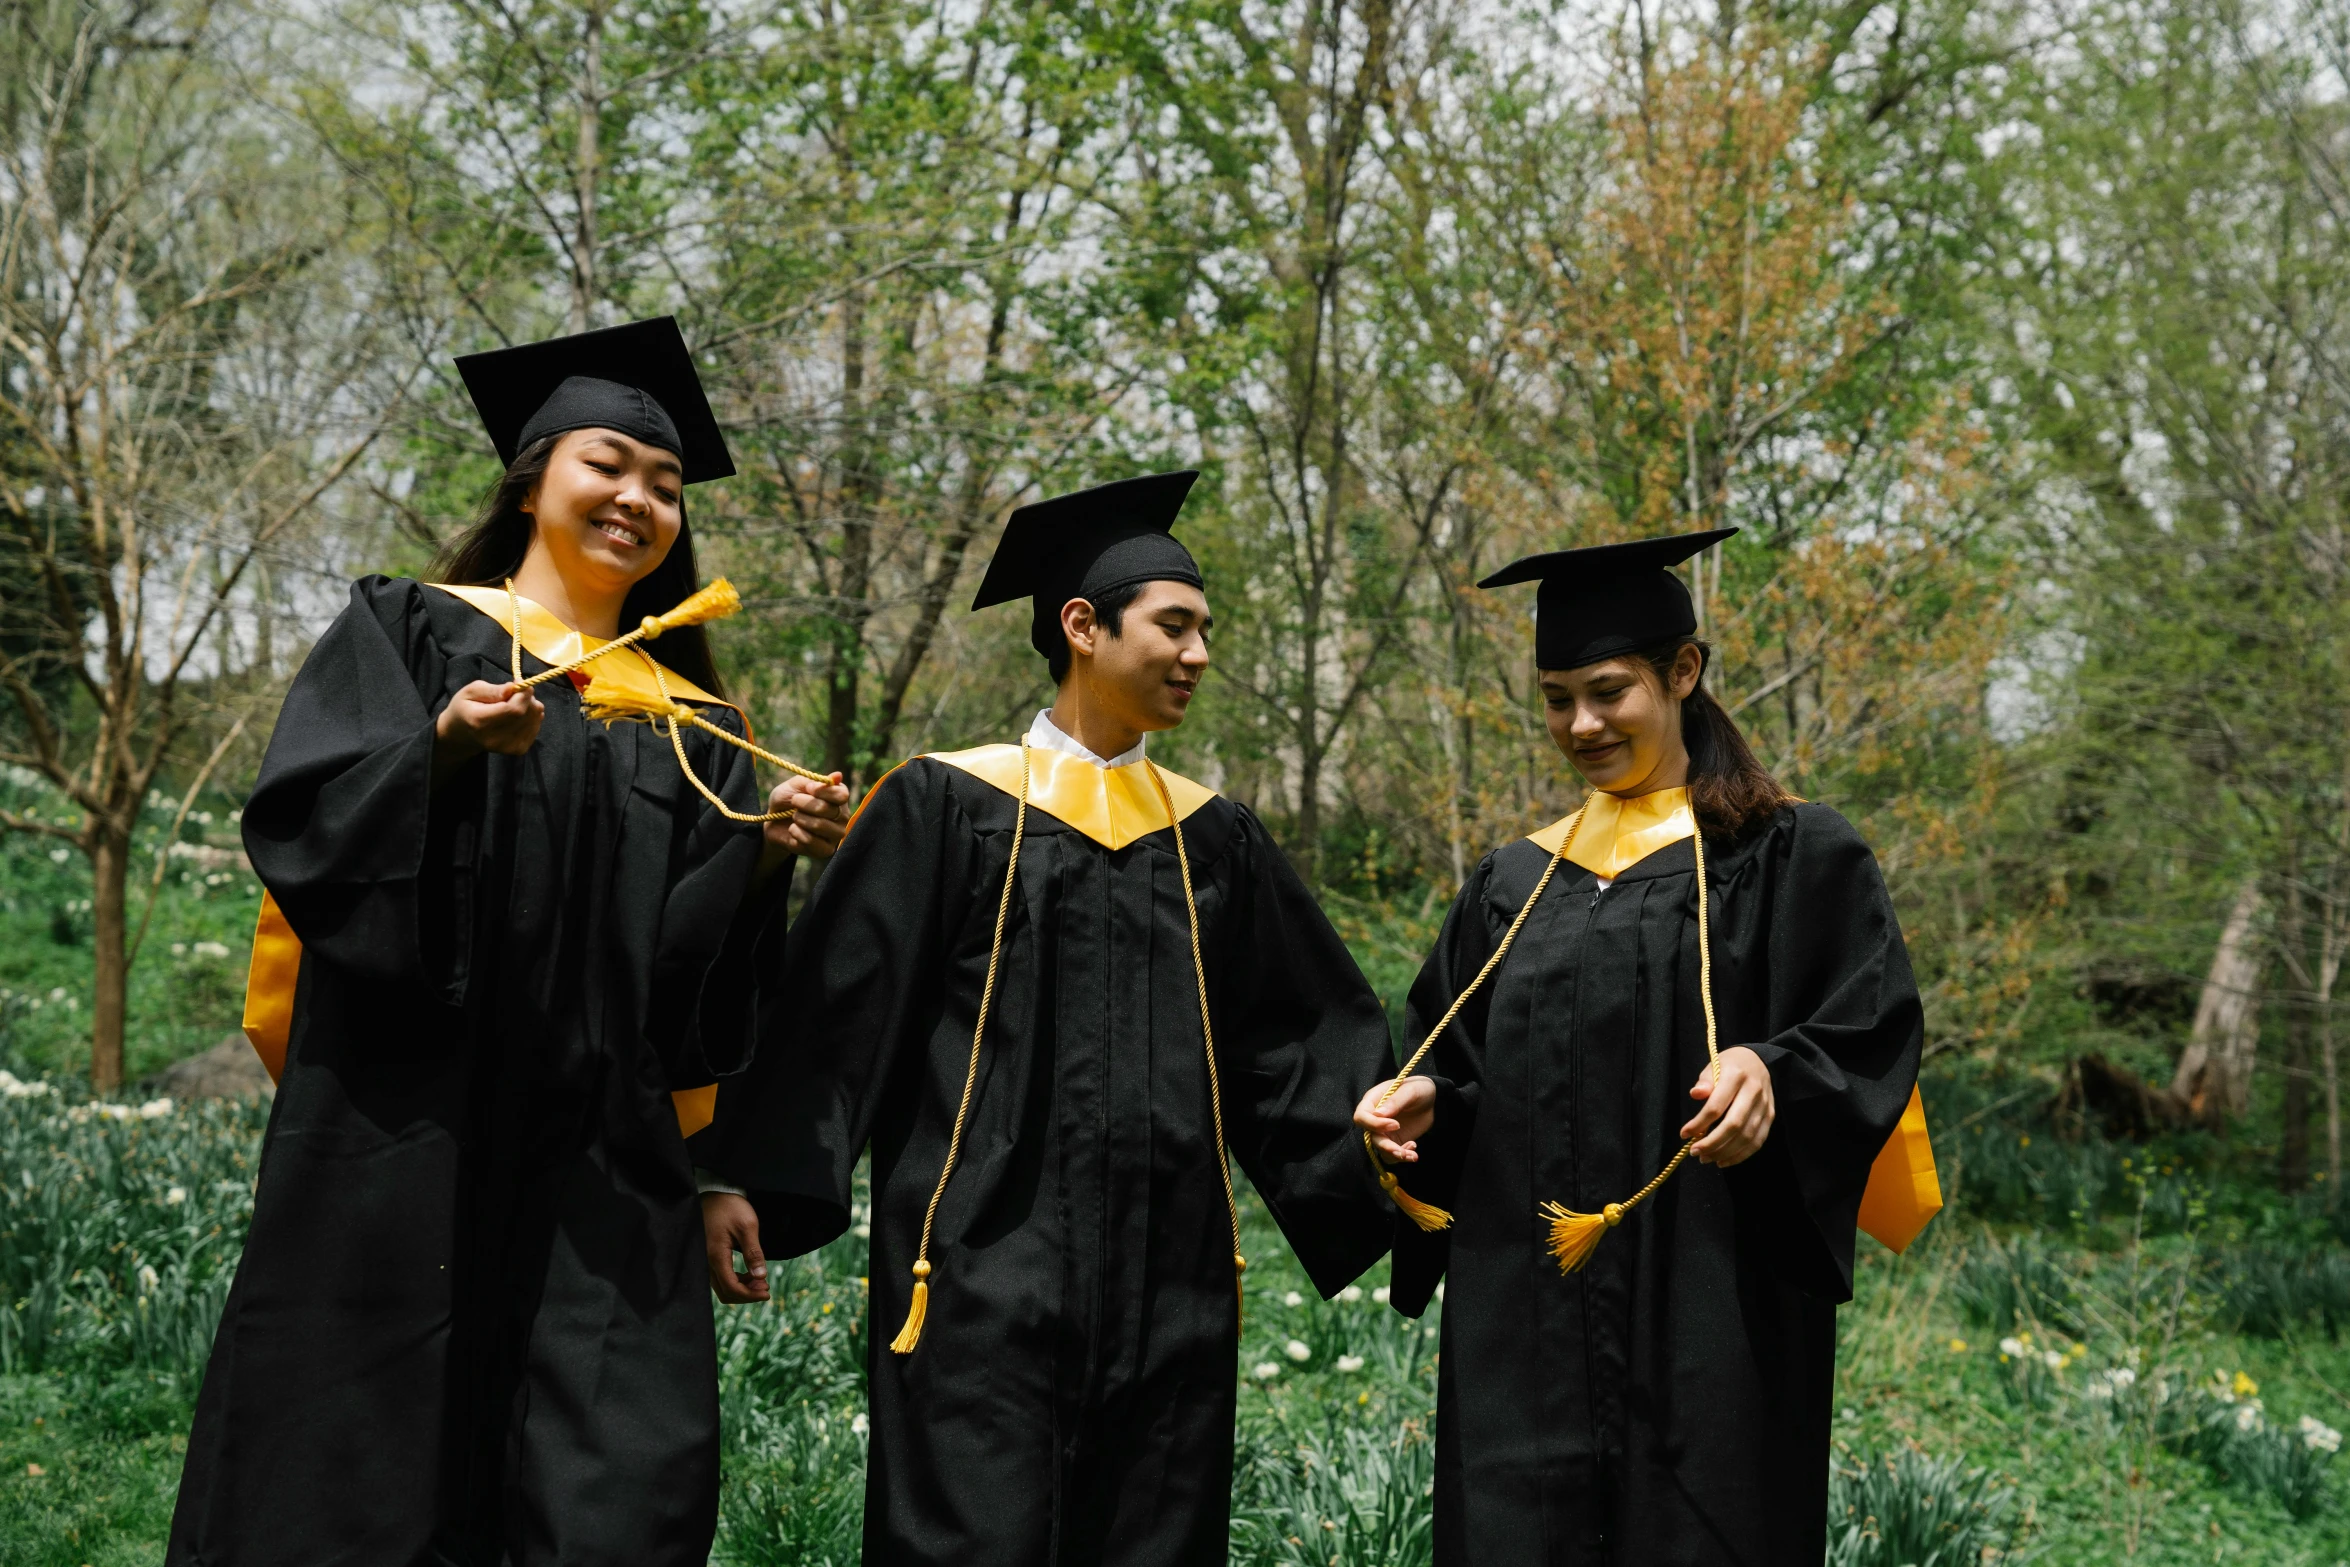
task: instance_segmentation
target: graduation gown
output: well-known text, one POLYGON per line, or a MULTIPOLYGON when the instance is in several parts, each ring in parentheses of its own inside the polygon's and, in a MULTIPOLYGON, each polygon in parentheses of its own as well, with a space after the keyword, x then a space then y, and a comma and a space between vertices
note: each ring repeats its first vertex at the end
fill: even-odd
MULTIPOLYGON (((923 1220, 955 1124, 1014 830, 1017 747, 911 760, 876 786, 789 936, 790 1020, 763 1033, 751 1070, 722 1087, 711 1162, 755 1202, 769 1255, 803 1253, 849 1225, 852 1170, 871 1145, 870 1448, 864 1559, 869 1563, 1004 1567, 1221 1562, 1226 1556, 1238 1337, 1232 1233, 1217 1163, 1197 988, 1173 833, 1139 763, 1116 769, 1035 747, 1031 805, 962 1152, 937 1214, 926 1325, 912 1354, 887 1348, 907 1314, 923 1220)), ((1220 1067, 1227 1144, 1325 1296, 1346 1286, 1387 1249, 1388 1215, 1349 1119, 1360 1094, 1394 1066, 1382 1009, 1350 955, 1250 810, 1168 774, 1183 819, 1220 1067)))
MULTIPOLYGON (((1816 1567, 1823 1558, 1837 1303, 1851 1298, 1855 1217, 1871 1166, 1911 1095, 1922 1041, 1920 1003, 1895 917, 1871 851, 1832 808, 1789 806, 1736 842, 1706 839, 1718 1044, 1754 1048, 1770 1070, 1779 1114, 1763 1151, 1729 1171, 1692 1162, 1601 1240, 1582 1271, 1564 1276, 1546 1251, 1545 1201, 1590 1214, 1637 1191, 1672 1156, 1707 1059, 1699 991, 1694 848, 1687 836, 1645 854, 1601 890, 1592 869, 1562 864, 1509 954, 1430 1053, 1437 1119, 1401 1180, 1412 1194, 1453 1211, 1453 1228, 1428 1234, 1399 1219, 1392 1302, 1415 1317, 1445 1278, 1437 1424, 1436 1561, 1449 1567, 1816 1567)), ((1411 995, 1412 1038, 1422 1038, 1492 953, 1549 862, 1560 828, 1488 854, 1463 887, 1411 995)))
MULTIPOLYGON (((748 1051, 759 941, 781 956, 781 881, 746 902, 761 846, 757 829, 727 821, 690 790, 665 739, 642 723, 588 723, 567 680, 538 686, 547 716, 528 754, 480 756, 430 792, 434 716, 467 681, 508 679, 511 643, 502 623, 442 589, 364 578, 293 682, 242 824, 251 863, 303 944, 289 1042, 262 1156, 253 1220, 200 1394, 166 1561, 191 1567, 591 1564, 700 1567, 715 1529, 718 1431, 714 1343, 696 1189, 671 1098, 748 1051)), ((760 791, 743 752, 688 730, 696 771, 739 811, 755 809, 760 791)))

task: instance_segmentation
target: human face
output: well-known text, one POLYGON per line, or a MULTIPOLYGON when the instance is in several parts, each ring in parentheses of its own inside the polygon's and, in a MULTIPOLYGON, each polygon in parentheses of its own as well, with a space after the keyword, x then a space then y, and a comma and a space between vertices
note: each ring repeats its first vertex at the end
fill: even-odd
POLYGON ((1094 620, 1090 603, 1076 599, 1064 608, 1064 626, 1074 654, 1071 671, 1085 681, 1085 705, 1119 728, 1147 734, 1180 725, 1210 662, 1209 637, 1213 623, 1205 593, 1185 582, 1148 582, 1122 614, 1119 633, 1113 634, 1094 620))
POLYGON ((1681 706, 1702 673, 1702 657, 1694 646, 1681 647, 1669 677, 1661 682, 1646 660, 1634 657, 1612 658, 1569 670, 1540 672, 1547 726, 1558 748, 1592 787, 1627 797, 1687 784, 1688 757, 1681 733, 1681 706))
POLYGON ((682 530, 682 468, 676 454, 610 430, 585 429, 560 437, 545 471, 522 508, 534 518, 533 552, 543 551, 575 601, 620 596, 661 564, 682 530))

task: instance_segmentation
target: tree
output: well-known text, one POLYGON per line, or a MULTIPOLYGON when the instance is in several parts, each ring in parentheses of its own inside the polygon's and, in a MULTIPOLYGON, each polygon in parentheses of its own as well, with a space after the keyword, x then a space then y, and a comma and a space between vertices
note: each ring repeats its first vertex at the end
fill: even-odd
MULTIPOLYGON (((79 807, 79 823, 0 813, 0 827, 54 837, 89 857, 94 883, 95 962, 91 1078, 96 1092, 113 1092, 122 1078, 131 835, 148 796, 213 708, 237 698, 236 679, 270 620, 256 572, 310 531, 321 499, 366 451, 396 390, 368 383, 367 331, 337 248, 342 213, 308 161, 278 138, 234 81, 231 18, 210 4, 57 4, 16 7, 0 79, 0 551, 9 561, 0 670, 14 720, 0 736, 0 760, 37 771, 79 807)), ((222 754, 218 746, 194 775, 199 785, 222 754)))

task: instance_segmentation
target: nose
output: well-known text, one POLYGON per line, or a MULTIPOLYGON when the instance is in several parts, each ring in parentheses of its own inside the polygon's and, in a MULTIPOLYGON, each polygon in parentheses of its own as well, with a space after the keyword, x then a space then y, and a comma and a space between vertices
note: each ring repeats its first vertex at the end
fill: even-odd
POLYGON ((1596 740, 1602 736, 1606 727, 1597 712, 1587 704, 1577 703, 1570 724, 1570 732, 1579 741, 1596 740))
POLYGON ((1204 641, 1194 640, 1185 645, 1179 650, 1178 657, 1179 664, 1194 671, 1204 671, 1210 661, 1210 653, 1204 641))
POLYGON ((614 502, 625 511, 638 516, 649 515, 651 509, 649 496, 641 478, 633 474, 625 475, 614 502))

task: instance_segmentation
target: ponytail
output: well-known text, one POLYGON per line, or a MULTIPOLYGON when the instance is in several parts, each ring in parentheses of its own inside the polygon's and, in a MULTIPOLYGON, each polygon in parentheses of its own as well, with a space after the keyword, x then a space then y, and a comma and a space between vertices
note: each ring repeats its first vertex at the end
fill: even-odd
POLYGON ((1693 812, 1707 830, 1734 838, 1796 800, 1761 763, 1733 718, 1704 686, 1704 674, 1711 661, 1710 645, 1692 636, 1634 654, 1645 662, 1667 690, 1680 649, 1696 647, 1702 660, 1697 682, 1681 704, 1682 737, 1689 756, 1689 787, 1693 812))

